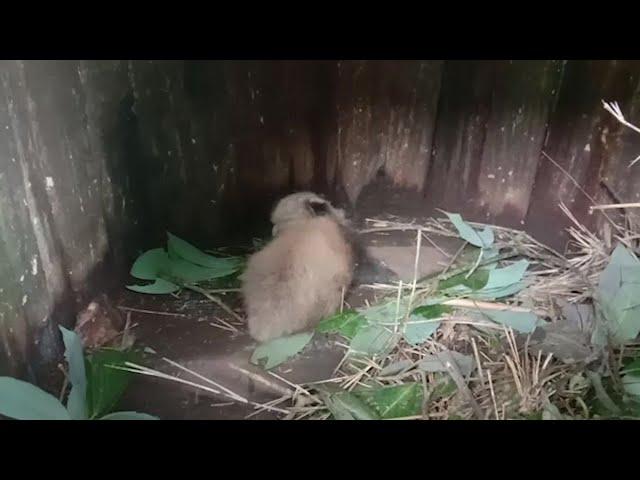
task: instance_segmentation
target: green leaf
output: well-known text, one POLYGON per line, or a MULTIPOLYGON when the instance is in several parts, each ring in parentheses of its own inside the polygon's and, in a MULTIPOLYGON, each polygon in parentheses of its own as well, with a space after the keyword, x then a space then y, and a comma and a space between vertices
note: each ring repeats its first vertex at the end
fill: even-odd
POLYGON ((159 420, 159 418, 148 414, 131 411, 125 411, 121 412, 117 412, 113 413, 103 416, 100 420, 154 420, 159 420))
POLYGON ((188 257, 193 258, 198 256, 185 250, 177 237, 170 237, 172 249, 169 253, 161 248, 149 250, 143 254, 135 261, 130 273, 135 278, 147 280, 156 280, 154 284, 142 286, 136 285, 127 288, 140 293, 153 293, 157 294, 172 293, 179 288, 174 284, 195 283, 225 277, 234 273, 241 267, 241 260, 235 257, 219 258, 200 253, 205 256, 198 259, 201 263, 208 263, 206 267, 184 259, 179 253, 184 254, 188 257), (205 262, 204 257, 209 259, 205 262))
POLYGON ((473 291, 480 290, 486 286, 489 280, 490 269, 478 269, 467 278, 467 273, 458 274, 440 282, 438 286, 439 290, 446 290, 461 285, 473 291))
POLYGON ((404 336, 405 340, 412 345, 417 345, 423 343, 436 332, 442 322, 436 320, 442 318, 453 311, 451 307, 443 305, 426 305, 415 308, 405 324, 404 336))
POLYGON ((621 412, 621 410, 611 398, 605 389, 602 383, 602 379, 600 374, 592 371, 586 370, 585 372, 587 376, 590 380, 595 392, 597 398, 600 402, 607 410, 615 415, 619 415, 621 412))
MULTIPOLYGON (((422 360, 418 364, 418 368, 423 371, 428 372, 449 372, 445 365, 445 361, 449 359, 440 354, 443 352, 438 352, 437 354, 431 355, 425 355, 422 360)), ((448 351, 451 357, 464 377, 468 376, 472 373, 476 366, 473 357, 469 355, 465 355, 455 351, 448 351)))
POLYGON ((7 417, 20 420, 71 420, 69 413, 65 407, 53 396, 39 388, 26 382, 9 377, 0 377, 0 414, 7 417))
POLYGON ((485 229, 481 232, 476 230, 466 223, 459 214, 455 214, 445 213, 458 231, 460 237, 476 247, 485 248, 490 248, 494 241, 494 235, 492 229, 486 225, 485 229))
POLYGON ((421 317, 427 319, 435 319, 444 317, 448 314, 453 312, 453 308, 449 306, 445 305, 424 305, 416 308, 412 311, 412 315, 421 317))
POLYGON ((557 407, 549 402, 547 402, 542 413, 542 420, 564 420, 565 416, 561 414, 561 413, 557 407))
POLYGON ((492 259, 498 257, 500 253, 500 249, 494 246, 491 246, 493 247, 483 249, 482 252, 482 257, 484 261, 487 261, 492 259))
POLYGON ((431 401, 435 401, 442 398, 448 397, 456 393, 458 387, 448 374, 440 373, 435 373, 439 378, 435 382, 435 384, 429 395, 431 401))
POLYGON ((375 325, 369 325, 361 329, 353 338, 350 344, 350 349, 354 352, 369 355, 374 355, 392 346, 392 341, 396 338, 391 331, 383 326, 373 324, 375 325))
POLYGON ((521 282, 529 266, 529 262, 525 258, 509 265, 506 267, 490 270, 487 283, 483 288, 483 290, 487 291, 505 288, 521 282))
MULTIPOLYGON (((623 244, 618 244, 612 254, 609 263, 605 269, 601 274, 598 287, 600 295, 604 298, 609 298, 614 296, 621 285, 623 281, 623 276, 628 277, 630 273, 623 274, 623 270, 628 272, 628 269, 634 270, 640 267, 640 263, 633 253, 631 253, 623 244)), ((625 278, 628 281, 633 279, 625 278)), ((637 278, 637 274, 634 276, 637 278)))
POLYGON ((309 342, 313 336, 313 332, 305 332, 297 334, 275 339, 260 345, 255 349, 250 361, 258 366, 261 359, 267 359, 263 367, 268 370, 282 363, 302 350, 309 342))
POLYGON ((635 339, 640 332, 640 286, 629 283, 624 283, 617 291, 612 299, 602 298, 601 302, 604 315, 608 328, 615 342, 622 344, 635 339))
POLYGON ((78 335, 74 332, 67 329, 59 325, 65 347, 65 358, 68 364, 69 378, 72 387, 69 394, 67 402, 67 409, 71 418, 75 420, 83 420, 87 419, 86 394, 87 384, 87 380, 85 368, 85 362, 82 344, 78 335))
POLYGON ((138 293, 153 294, 165 294, 174 293, 182 288, 171 282, 158 278, 154 283, 146 285, 130 285, 125 288, 138 293))
POLYGON ((364 316, 368 323, 373 324, 394 324, 398 319, 403 317, 406 313, 408 308, 408 299, 400 299, 399 306, 397 301, 392 301, 360 310, 360 314, 364 316))
MULTIPOLYGON (((619 343, 623 343, 635 339, 640 331, 640 263, 634 255, 621 244, 618 244, 611 256, 610 262, 600 276, 598 288, 598 298, 605 321, 606 328, 611 335, 613 340, 619 343)), ((601 330, 598 340, 604 340, 606 333, 601 330)))
POLYGON ((406 341, 412 345, 418 345, 423 343, 435 333, 439 327, 441 323, 440 321, 430 320, 425 320, 423 317, 412 315, 407 319, 407 321, 403 335, 406 341))
POLYGON ((353 338, 357 332, 367 324, 366 318, 354 310, 349 310, 332 316, 321 321, 315 329, 321 333, 339 333, 349 339, 353 338))
POLYGON ((375 411, 359 398, 350 392, 344 391, 330 395, 322 395, 325 404, 336 420, 376 420, 380 418, 375 411))
POLYGON ((530 263, 523 259, 506 267, 489 269, 480 269, 475 272, 466 279, 466 273, 460 274, 440 283, 439 288, 453 294, 467 295, 471 298, 493 300, 513 295, 522 290, 525 286, 522 280, 530 263))
POLYGON ((488 317, 493 321, 511 328, 521 333, 532 333, 536 328, 538 326, 543 324, 541 320, 532 312, 511 311, 507 310, 503 311, 491 310, 482 310, 482 313, 488 317))
POLYGON ((495 300, 514 295, 523 290, 525 286, 524 282, 520 282, 504 287, 500 288, 490 289, 485 288, 477 292, 475 292, 468 296, 475 298, 481 300, 495 300))
POLYGON ((116 406, 131 381, 132 373, 114 368, 112 366, 124 366, 125 362, 137 360, 137 356, 132 351, 123 351, 112 349, 104 349, 94 353, 87 359, 88 375, 87 401, 89 418, 98 418, 112 411, 116 406))
POLYGON ((147 251, 137 258, 132 267, 130 273, 135 278, 146 280, 155 280, 161 275, 169 270, 169 265, 170 261, 167 253, 163 248, 158 248, 147 251))
POLYGON ((242 263, 242 259, 238 257, 218 257, 206 254, 196 247, 168 232, 168 251, 193 264, 219 271, 224 271, 226 275, 235 272, 242 263))
POLYGON ((401 360, 390 364, 383 368, 379 373, 379 377, 391 376, 396 375, 404 371, 412 366, 414 362, 410 360, 401 360))
POLYGON ((623 374, 630 374, 640 376, 640 358, 636 358, 636 359, 632 361, 623 368, 620 373, 623 374))
POLYGON ((360 390, 354 393, 368 405, 375 410, 382 419, 388 419, 414 416, 420 414, 424 397, 423 393, 422 384, 414 382, 396 386, 378 388, 371 390, 360 390))
POLYGON ((208 268, 200 266, 189 262, 180 258, 170 258, 169 269, 166 275, 168 279, 177 281, 179 283, 197 283, 202 281, 211 280, 227 276, 235 272, 237 268, 228 266, 208 268))
POLYGON ((640 376, 636 375, 627 374, 622 377, 622 381, 623 387, 626 393, 631 396, 636 398, 636 400, 640 399, 640 376))

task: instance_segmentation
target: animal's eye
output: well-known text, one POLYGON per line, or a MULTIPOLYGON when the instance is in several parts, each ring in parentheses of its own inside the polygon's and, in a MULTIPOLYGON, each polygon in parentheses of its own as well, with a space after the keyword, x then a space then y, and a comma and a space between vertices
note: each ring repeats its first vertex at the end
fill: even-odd
POLYGON ((313 215, 318 215, 318 216, 327 214, 328 212, 328 204, 325 202, 310 201, 307 204, 310 211, 313 215))

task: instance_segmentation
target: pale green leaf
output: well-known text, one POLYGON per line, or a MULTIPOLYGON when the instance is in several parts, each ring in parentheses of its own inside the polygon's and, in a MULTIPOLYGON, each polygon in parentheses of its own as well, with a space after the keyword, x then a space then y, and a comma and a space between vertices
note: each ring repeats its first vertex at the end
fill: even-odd
POLYGON ((624 245, 618 243, 612 254, 609 263, 600 276, 598 289, 601 296, 606 299, 614 296, 621 285, 623 280, 623 270, 629 269, 634 270, 640 267, 640 263, 633 253, 628 250, 624 245))
POLYGON ((169 264, 168 278, 181 283, 195 283, 225 277, 235 272, 237 268, 228 266, 216 267, 209 268, 200 266, 189 262, 180 258, 171 258, 169 264))
POLYGON ((259 364, 261 360, 266 359, 264 368, 268 370, 284 362, 289 358, 299 353, 309 342, 313 336, 313 332, 305 332, 285 337, 278 338, 262 344, 255 349, 251 358, 251 362, 255 364, 259 364))
POLYGON ((359 390, 354 393, 373 409, 376 411, 380 418, 385 419, 408 417, 414 416, 420 414, 424 397, 423 389, 421 383, 407 383, 399 386, 382 387, 369 390, 359 390))
POLYGON ((360 310, 360 314, 364 317, 369 324, 380 324, 393 325, 398 319, 403 317, 406 313, 408 308, 408 299, 401 299, 399 303, 396 301, 392 301, 360 310))
POLYGON ((497 268, 490 271, 487 283, 482 290, 489 291, 497 289, 501 289, 521 282, 528 268, 529 264, 528 260, 523 259, 502 268, 497 268))
POLYGON ((87 401, 89 418, 98 418, 113 410, 124 393, 132 377, 132 373, 113 367, 124 366, 127 361, 136 362, 138 358, 134 352, 111 349, 103 349, 92 354, 87 360, 87 401))
POLYGON ((514 295, 518 293, 523 290, 525 286, 524 282, 519 282, 502 288, 490 289, 483 289, 477 292, 473 292, 468 296, 480 300, 496 300, 514 295))
POLYGON ((466 223, 459 214, 454 214, 446 213, 449 219, 454 225, 458 231, 460 237, 476 247, 485 248, 490 248, 494 241, 494 235, 492 229, 487 225, 483 231, 476 230, 466 223))
MULTIPOLYGON (((418 368, 426 372, 447 372, 448 370, 445 365, 445 363, 449 358, 440 354, 443 352, 439 352, 436 354, 429 354, 424 356, 422 360, 418 364, 418 368)), ((456 364, 462 375, 466 377, 472 373, 476 366, 474 358, 469 355, 465 355, 455 351, 450 351, 449 353, 451 357, 456 364)))
POLYGON ((494 246, 491 246, 493 247, 483 249, 482 252, 482 257, 483 261, 488 261, 499 256, 500 252, 500 249, 494 246))
POLYGON ((538 326, 543 324, 541 320, 532 312, 511 311, 507 310, 503 311, 491 310, 484 310, 483 313, 493 321, 511 328, 521 333, 532 333, 536 328, 538 326))
POLYGON ((603 386, 601 377, 599 373, 587 370, 585 372, 587 376, 590 380, 595 392, 596 396, 602 405, 612 413, 618 416, 621 412, 620 408, 618 407, 608 394, 603 386))
POLYGON ((388 365, 381 370, 379 374, 380 377, 391 376, 396 375, 404 371, 412 366, 414 362, 410 360, 402 360, 395 362, 388 365))
POLYGON ((364 327, 355 335, 350 344, 350 350, 354 352, 369 355, 374 355, 392 346, 392 341, 396 338, 391 331, 383 326, 374 324, 364 327))
POLYGON ((475 270, 471 275, 466 272, 455 275, 445 280, 440 281, 438 287, 441 290, 445 290, 450 292, 457 287, 459 292, 468 293, 482 289, 486 286, 489 279, 489 270, 485 268, 475 270), (461 291, 459 287, 464 287, 461 291))
POLYGON ((352 339, 359 330, 367 324, 365 317, 356 311, 350 310, 332 316, 321 321, 315 329, 321 333, 339 333, 349 339, 352 339))
POLYGON ((74 332, 67 329, 62 326, 58 326, 62 333, 63 341, 65 348, 65 358, 68 364, 69 378, 72 387, 67 400, 67 409, 72 419, 77 420, 83 420, 87 418, 87 404, 86 400, 87 380, 85 368, 85 362, 82 344, 78 335, 74 332))
POLYGON ((39 388, 29 383, 10 377, 0 377, 0 415, 19 420, 71 420, 69 413, 65 407, 53 396, 39 388))
POLYGON ((344 391, 325 398, 325 403, 336 420, 375 420, 379 419, 379 415, 362 400, 350 392, 344 391))
POLYGON ((542 413, 542 420, 564 420, 565 418, 561 413, 557 407, 549 402, 547 402, 542 413))
POLYGON ((242 262, 242 259, 235 257, 218 257, 207 254, 189 243, 170 233, 167 233, 168 237, 168 248, 169 252, 193 264, 197 265, 218 271, 225 272, 225 275, 229 275, 237 270, 242 262))
POLYGON ((158 278, 154 283, 146 285, 130 285, 125 288, 138 293, 153 294, 167 294, 175 292, 181 289, 180 287, 171 282, 158 278))
POLYGON ((439 319, 443 318, 454 310, 450 307, 445 305, 424 305, 414 309, 412 313, 405 324, 404 337, 407 342, 413 345, 417 345, 425 342, 428 338, 432 336, 439 327, 441 323, 439 319))
POLYGON ((500 268, 491 268, 479 269, 466 279, 466 274, 460 274, 445 281, 440 283, 439 288, 449 294, 463 295, 482 300, 493 300, 510 296, 516 294, 526 286, 522 280, 529 265, 528 260, 521 260, 506 267, 500 268))
POLYGON ((131 411, 125 411, 121 412, 115 412, 104 416, 99 419, 102 420, 116 420, 120 421, 127 420, 159 420, 159 418, 148 414, 131 411))
POLYGON ((424 317, 417 315, 410 315, 405 326, 404 335, 405 340, 412 345, 418 345, 423 343, 435 333, 439 327, 441 323, 439 320, 431 319, 425 319, 424 317))
POLYGON ((158 248, 147 251, 137 258, 132 267, 130 273, 135 278, 146 280, 155 280, 161 275, 169 270, 169 263, 170 261, 167 253, 163 248, 158 248))
POLYGON ((601 300, 603 312, 608 325, 608 329, 612 336, 613 340, 619 343, 625 343, 635 339, 640 332, 640 285, 628 283, 624 283, 617 291, 612 299, 604 298, 601 300))

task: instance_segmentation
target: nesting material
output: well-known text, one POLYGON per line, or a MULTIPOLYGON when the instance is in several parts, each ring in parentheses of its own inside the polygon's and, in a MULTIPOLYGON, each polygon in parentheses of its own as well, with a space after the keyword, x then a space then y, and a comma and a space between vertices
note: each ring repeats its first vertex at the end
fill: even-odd
MULTIPOLYGON (((296 395, 280 401, 290 409, 290 419, 365 418, 372 414, 369 407, 377 405, 377 419, 387 411, 388 404, 372 401, 367 392, 397 392, 397 400, 414 396, 422 402, 419 409, 413 404, 413 413, 400 419, 460 419, 593 418, 593 413, 587 403, 594 363, 603 360, 602 352, 595 351, 590 341, 594 328, 593 296, 598 280, 610 259, 611 247, 576 221, 566 207, 562 207, 574 224, 569 230, 572 240, 563 254, 541 244, 523 232, 495 226, 496 243, 509 261, 526 258, 531 267, 524 287, 517 294, 481 305, 488 309, 531 312, 544 320, 532 334, 522 334, 510 327, 489 322, 465 309, 455 309, 441 321, 440 327, 432 337, 419 344, 411 344, 402 336, 390 349, 369 357, 352 356, 345 341, 345 356, 331 379, 301 385, 296 395)), ((433 281, 479 268, 472 259, 459 250, 440 273, 417 282, 409 282, 409 267, 405 264, 404 283, 370 285, 377 292, 379 305, 397 298, 399 312, 408 297, 419 303, 434 294, 433 281)), ((459 235, 448 220, 431 220, 422 225, 371 220, 369 231, 414 230, 439 238, 459 235)), ((632 248, 637 248, 638 236, 626 230, 616 239, 632 248)), ((418 268, 412 275, 420 277, 422 273, 418 268)), ((632 342, 625 349, 636 350, 632 342)), ((600 387, 598 395, 607 395, 600 387)), ((391 336, 395 327, 389 325, 391 336)))

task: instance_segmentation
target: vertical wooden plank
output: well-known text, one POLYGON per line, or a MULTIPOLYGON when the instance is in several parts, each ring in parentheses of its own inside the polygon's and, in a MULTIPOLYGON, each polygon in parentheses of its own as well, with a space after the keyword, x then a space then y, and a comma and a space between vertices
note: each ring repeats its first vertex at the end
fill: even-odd
MULTIPOLYGON (((640 161, 631 165, 640 155, 640 133, 624 126, 617 136, 611 138, 611 143, 615 142, 618 146, 618 153, 609 163, 603 173, 603 182, 611 192, 608 196, 607 204, 619 202, 623 203, 640 202, 640 165, 640 161)), ((604 99, 610 101, 617 101, 626 119, 634 125, 640 126, 640 76, 637 71, 628 75, 629 83, 636 83, 636 87, 631 99, 627 102, 621 101, 617 98, 604 99)), ((636 209, 631 209, 627 212, 640 218, 640 211, 636 209)))
POLYGON ((606 170, 609 162, 619 154, 620 145, 615 140, 623 128, 602 108, 601 99, 616 98, 624 107, 630 100, 636 87, 634 80, 640 72, 638 61, 569 61, 566 67, 557 106, 551 120, 544 151, 569 174, 570 178, 551 162, 544 158, 540 160, 525 226, 545 241, 562 248, 567 238, 565 229, 571 224, 557 206, 562 201, 571 209, 575 216, 589 228, 594 227, 596 215, 588 215, 588 208, 591 203, 575 185, 574 181, 593 198, 601 193, 602 172, 606 170))
POLYGON ((495 68, 494 62, 482 61, 447 61, 444 66, 433 151, 432 163, 428 172, 425 196, 429 204, 452 211, 460 211, 468 215, 477 213, 475 206, 479 203, 478 184, 487 125, 491 111, 491 102, 494 82, 495 68))
POLYGON ((337 63, 336 86, 337 129, 335 140, 328 140, 335 149, 329 155, 330 170, 335 164, 336 177, 351 203, 355 203, 363 187, 369 183, 381 168, 397 187, 422 190, 430 160, 442 64, 438 61, 349 61, 337 63))
POLYGON ((442 61, 393 62, 381 62, 379 71, 382 84, 378 95, 375 100, 378 105, 384 98, 389 104, 389 110, 386 122, 388 126, 387 135, 383 135, 383 150, 385 158, 385 171, 397 187, 423 190, 430 161, 439 95, 441 87, 442 61))
POLYGON ((563 71, 563 63, 558 61, 502 61, 496 63, 496 69, 490 116, 487 126, 480 171, 478 177, 479 209, 483 211, 487 220, 508 225, 520 225, 525 218, 533 185, 539 155, 545 138, 549 113, 555 101, 563 71))

